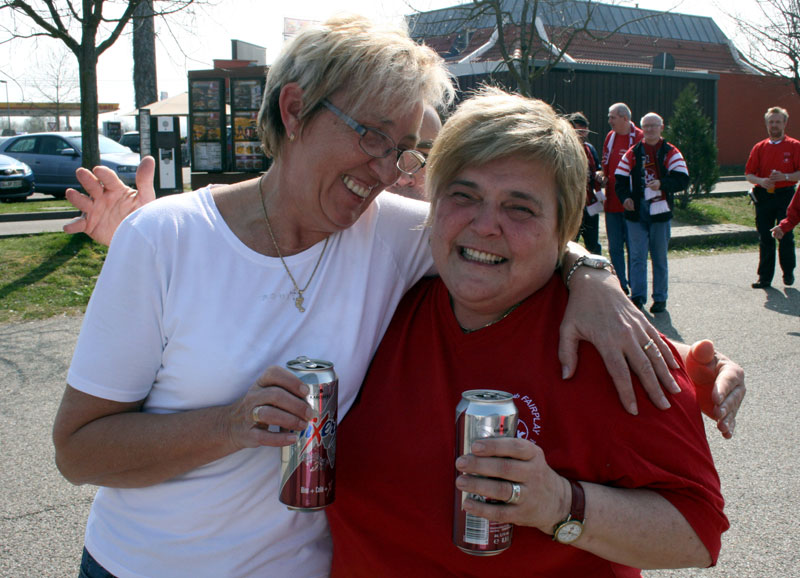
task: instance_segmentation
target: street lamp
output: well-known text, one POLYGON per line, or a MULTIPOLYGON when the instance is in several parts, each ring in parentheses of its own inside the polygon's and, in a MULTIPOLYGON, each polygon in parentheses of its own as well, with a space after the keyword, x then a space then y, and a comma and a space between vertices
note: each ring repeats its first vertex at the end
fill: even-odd
POLYGON ((11 133, 10 110, 9 98, 8 93, 8 81, 0 79, 0 83, 2 83, 5 85, 6 97, 7 120, 8 124, 8 128, 9 134, 11 133))

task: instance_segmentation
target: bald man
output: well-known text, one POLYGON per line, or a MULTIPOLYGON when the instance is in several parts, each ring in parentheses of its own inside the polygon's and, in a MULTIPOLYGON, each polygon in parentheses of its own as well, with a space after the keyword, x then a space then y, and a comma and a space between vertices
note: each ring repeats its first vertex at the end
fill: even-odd
MULTIPOLYGON (((402 173, 398 180, 391 186, 386 189, 389 191, 410 198, 422 200, 426 200, 424 188, 426 167, 424 167, 412 175, 402 173)), ((442 126, 441 121, 437 112, 433 107, 426 105, 420 130, 420 141, 414 149, 420 152, 427 158, 434 141, 442 126)))

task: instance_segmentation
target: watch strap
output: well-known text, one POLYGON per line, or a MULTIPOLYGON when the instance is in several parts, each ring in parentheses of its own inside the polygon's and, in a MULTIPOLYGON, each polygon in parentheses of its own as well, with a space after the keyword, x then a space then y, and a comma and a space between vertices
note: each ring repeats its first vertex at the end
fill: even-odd
POLYGON ((572 501, 569 518, 583 523, 585 519, 585 493, 583 487, 579 482, 569 479, 572 495, 572 501))
POLYGON ((600 255, 589 254, 578 257, 569 270, 566 276, 565 284, 569 289, 569 284, 572 277, 579 267, 584 266, 591 266, 592 268, 599 269, 603 268, 615 275, 615 272, 613 266, 609 260, 600 255), (590 265, 585 262, 590 259, 594 262, 599 262, 603 264, 599 266, 593 263, 590 265))

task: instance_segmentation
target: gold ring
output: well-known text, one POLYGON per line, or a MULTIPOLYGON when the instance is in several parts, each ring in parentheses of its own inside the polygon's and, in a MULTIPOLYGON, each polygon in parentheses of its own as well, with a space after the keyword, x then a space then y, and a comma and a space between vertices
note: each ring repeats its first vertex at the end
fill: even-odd
POLYGON ((252 420, 256 423, 260 423, 260 421, 258 415, 258 410, 263 406, 255 406, 252 410, 251 414, 252 420))
POLYGON ((654 340, 652 339, 650 339, 646 344, 642 346, 643 351, 646 353, 649 348, 654 346, 654 340))

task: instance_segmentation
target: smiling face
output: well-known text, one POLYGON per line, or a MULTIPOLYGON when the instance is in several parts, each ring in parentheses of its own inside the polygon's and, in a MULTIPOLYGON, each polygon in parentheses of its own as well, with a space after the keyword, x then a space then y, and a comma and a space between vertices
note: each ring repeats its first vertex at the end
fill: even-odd
POLYGON ((558 204, 556 183, 553 174, 544 163, 519 156, 511 156, 490 161, 482 165, 468 165, 458 172, 437 197, 431 232, 431 248, 436 267, 450 293, 456 318, 464 329, 476 329, 501 317, 507 310, 539 289, 551 278, 558 263, 561 250, 558 232, 558 204))
MULTIPOLYGON (((323 225, 314 225, 328 232, 346 229, 356 221, 378 194, 398 178, 397 154, 394 150, 384 158, 374 158, 363 151, 359 144, 360 135, 332 112, 326 109, 317 114, 297 135, 297 139, 288 145, 283 161, 292 174, 293 187, 297 192, 296 206, 301 208, 305 219, 314 218, 325 221, 323 225)), ((423 106, 420 101, 404 111, 396 109, 387 113, 365 107, 352 117, 359 123, 367 127, 374 128, 389 136, 400 150, 412 149, 417 141, 423 106)), ((340 95, 330 98, 331 103, 349 115, 345 99, 340 95)))

